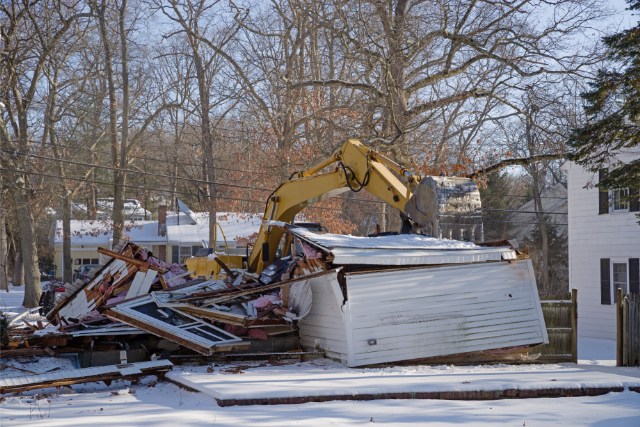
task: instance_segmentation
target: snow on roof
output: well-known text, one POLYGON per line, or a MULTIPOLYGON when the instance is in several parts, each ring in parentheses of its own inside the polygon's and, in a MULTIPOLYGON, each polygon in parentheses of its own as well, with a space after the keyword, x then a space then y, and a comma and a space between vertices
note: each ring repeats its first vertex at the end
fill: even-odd
MULTIPOLYGON (((72 245, 99 245, 108 246, 113 237, 112 223, 109 221, 85 220, 70 220, 71 232, 71 241, 72 245)), ((142 244, 153 243, 162 243, 166 241, 166 237, 158 235, 158 225, 157 221, 138 221, 134 223, 127 223, 127 228, 124 232, 125 236, 131 239, 131 241, 142 244)), ((58 220, 55 226, 55 233, 54 240, 55 244, 62 244, 63 240, 63 236, 62 221, 58 220)))
POLYGON ((334 257, 333 263, 338 264, 400 265, 419 265, 469 263, 492 261, 498 261, 502 259, 515 259, 515 253, 508 247, 490 247, 478 246, 471 242, 445 239, 440 239, 418 235, 393 235, 374 237, 361 237, 349 235, 323 234, 318 234, 306 229, 272 221, 271 224, 286 227, 297 236, 331 252, 334 257))
MULTIPOLYGON (((209 236, 209 214, 200 212, 192 214, 198 219, 198 224, 193 224, 189 217, 182 212, 178 214, 167 213, 167 238, 170 243, 188 243, 199 244, 204 239, 208 244, 209 236)), ((259 231, 262 219, 262 214, 257 214, 245 213, 247 214, 225 212, 217 214, 217 221, 220 225, 228 242, 236 241, 242 238, 246 238, 259 231)), ((223 243, 225 240, 217 227, 216 238, 217 243, 223 243)))
MULTIPOLYGON (((208 243, 209 231, 208 213, 194 213, 198 218, 198 224, 194 224, 183 212, 178 215, 169 213, 167 217, 167 236, 158 236, 158 221, 144 221, 128 222, 129 230, 125 230, 125 236, 130 238, 133 242, 141 244, 185 243, 200 244, 203 238, 208 243)), ((82 220, 71 220, 71 245, 99 245, 108 246, 112 238, 112 221, 82 220)), ((228 242, 236 241, 241 238, 246 238, 259 231, 261 223, 262 214, 218 213, 217 219, 223 230, 228 242)), ((55 223, 55 233, 54 240, 55 244, 63 244, 62 220, 55 223)), ((216 237, 217 243, 223 243, 224 239, 218 228, 216 237)))
POLYGON ((327 249, 340 248, 374 249, 415 250, 434 250, 485 249, 484 247, 480 247, 471 242, 444 239, 440 239, 413 234, 408 234, 372 237, 362 237, 349 235, 325 234, 318 234, 300 227, 289 227, 293 232, 327 249))

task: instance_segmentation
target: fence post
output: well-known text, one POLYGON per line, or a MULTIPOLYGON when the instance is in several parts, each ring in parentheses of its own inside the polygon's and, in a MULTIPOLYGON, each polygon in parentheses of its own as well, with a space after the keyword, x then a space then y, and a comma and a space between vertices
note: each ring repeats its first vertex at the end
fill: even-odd
POLYGON ((578 320, 577 322, 578 314, 578 303, 577 299, 578 289, 573 287, 571 295, 572 302, 571 311, 571 317, 572 339, 571 344, 572 358, 572 362, 578 364, 578 320))
POLYGON ((616 334, 616 366, 623 366, 623 320, 622 305, 623 293, 621 288, 615 289, 616 295, 616 307, 615 311, 616 315, 616 327, 617 325, 616 334))

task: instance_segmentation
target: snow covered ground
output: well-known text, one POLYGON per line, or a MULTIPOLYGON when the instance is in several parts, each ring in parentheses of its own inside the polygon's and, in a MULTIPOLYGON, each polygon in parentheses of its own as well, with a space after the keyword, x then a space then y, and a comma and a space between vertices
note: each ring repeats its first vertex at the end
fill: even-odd
POLYGON ((115 382, 108 388, 100 383, 74 387, 73 394, 47 395, 31 393, 27 396, 7 396, 0 405, 0 424, 7 427, 29 425, 66 427, 94 425, 109 426, 263 426, 325 426, 329 425, 348 426, 375 423, 387 425, 472 426, 493 426, 498 425, 535 427, 551 425, 621 427, 640 425, 640 394, 632 392, 612 393, 602 396, 549 399, 548 398, 490 401, 394 400, 381 400, 366 402, 341 401, 292 405, 218 407, 215 401, 205 394, 188 392, 168 383, 152 384, 152 378, 148 378, 135 385, 115 382))
POLYGON ((4 290, 0 290, 0 309, 6 312, 11 315, 19 314, 27 310, 26 308, 21 305, 24 299, 24 292, 25 287, 23 286, 18 287, 11 285, 9 287, 9 293, 4 290))
MULTIPOLYGON (((372 421, 389 425, 478 426, 537 426, 560 425, 583 426, 640 426, 640 394, 628 391, 593 397, 547 398, 489 401, 406 400, 340 401, 291 405, 219 407, 210 394, 185 391, 170 383, 155 383, 155 377, 147 377, 136 384, 118 381, 108 387, 102 383, 75 385, 61 393, 53 388, 0 397, 0 426, 21 426, 34 424, 46 426, 84 426, 96 423, 105 426, 222 426, 254 425, 286 427, 291 426, 361 425, 372 421)), ((180 375, 186 378, 202 378, 214 385, 232 384, 238 391, 243 388, 255 389, 251 382, 260 376, 267 377, 275 384, 284 384, 291 376, 302 375, 304 387, 320 389, 332 385, 320 379, 325 373, 334 379, 348 376, 368 379, 367 387, 376 386, 376 379, 395 376, 397 385, 408 385, 418 377, 447 380, 458 387, 490 388, 491 377, 516 383, 521 378, 531 378, 530 384, 536 381, 551 385, 551 379, 561 380, 563 375, 575 376, 572 380, 583 383, 595 379, 602 382, 629 384, 635 379, 640 382, 640 368, 615 368, 615 341, 579 338, 579 365, 562 365, 540 365, 460 367, 444 366, 413 366, 378 369, 350 369, 338 363, 323 359, 302 363, 258 367, 259 362, 213 366, 213 373, 207 373, 207 366, 176 366, 172 375, 180 375), (241 365, 249 365, 241 375, 223 371, 241 365)), ((70 360, 49 358, 2 359, 0 362, 41 374, 56 368, 70 369, 70 360)), ((25 310, 21 305, 23 296, 20 288, 12 288, 10 293, 0 292, 0 306, 16 314, 25 310)), ((20 372, 9 368, 0 372, 1 376, 15 376, 20 372)))
POLYGON ((243 374, 230 374, 224 366, 208 373, 206 367, 178 368, 167 374, 167 378, 222 400, 232 400, 318 396, 359 395, 391 393, 415 393, 481 391, 531 390, 571 388, 640 387, 640 378, 587 371, 571 366, 549 365, 513 365, 461 366, 403 366, 373 369, 369 368, 352 369, 327 359, 320 359, 305 363, 290 364, 286 366, 265 366, 246 370, 243 374))
MULTIPOLYGON (((29 310, 22 305, 24 299, 25 287, 21 286, 17 287, 10 284, 8 293, 4 290, 0 290, 0 309, 8 314, 10 318, 17 315, 29 310)), ((36 320, 47 321, 44 317, 39 315, 38 310, 33 310, 36 312, 24 316, 25 320, 38 321, 36 320)), ((50 282, 42 282, 43 289, 50 282)))

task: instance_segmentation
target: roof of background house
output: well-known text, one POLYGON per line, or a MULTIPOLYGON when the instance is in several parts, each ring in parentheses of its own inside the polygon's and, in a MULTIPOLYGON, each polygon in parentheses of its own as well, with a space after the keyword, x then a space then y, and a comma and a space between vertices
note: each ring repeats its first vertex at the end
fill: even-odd
MULTIPOLYGON (((110 221, 84 220, 70 220, 71 232, 71 241, 72 245, 100 245, 108 247, 113 235, 110 221)), ((158 235, 158 225, 157 221, 138 221, 134 223, 126 223, 133 226, 128 230, 123 233, 133 241, 139 244, 161 244, 166 242, 166 237, 158 235)), ((55 225, 54 240, 55 244, 62 244, 63 240, 62 221, 58 220, 55 225)))
MULTIPOLYGON (((209 236, 209 213, 193 213, 198 222, 195 225, 188 216, 181 212, 179 214, 167 212, 167 239, 170 244, 177 243, 184 243, 199 244, 204 239, 208 244, 209 236)), ((262 221, 262 214, 244 213, 246 214, 222 212, 217 214, 217 221, 220 225, 228 242, 235 241, 239 239, 248 237, 258 232, 262 221)), ((224 243, 224 238, 217 227, 216 239, 217 243, 224 243)))
MULTIPOLYGON (((158 221, 139 221, 126 223, 132 227, 124 235, 139 244, 200 244, 203 239, 208 243, 209 231, 208 213, 193 213, 199 223, 195 224, 184 214, 167 213, 167 236, 158 236, 158 221)), ((107 247, 112 239, 111 221, 83 220, 71 220, 71 245, 101 245, 107 247)), ((218 213, 217 217, 228 243, 242 238, 246 238, 259 231, 261 223, 262 214, 218 213)), ((55 224, 54 239, 54 244, 63 244, 62 221, 58 220, 55 224)), ((216 239, 218 243, 223 243, 224 239, 218 228, 216 239)))

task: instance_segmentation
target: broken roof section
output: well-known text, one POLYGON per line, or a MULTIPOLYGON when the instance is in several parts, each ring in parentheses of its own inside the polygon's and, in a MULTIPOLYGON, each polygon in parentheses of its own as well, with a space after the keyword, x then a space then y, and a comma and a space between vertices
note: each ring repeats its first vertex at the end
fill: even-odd
POLYGON ((516 255, 512 247, 487 247, 477 245, 471 242, 434 238, 415 234, 407 235, 390 235, 375 237, 362 237, 347 235, 340 235, 325 233, 316 233, 300 227, 280 222, 270 221, 269 224, 283 228, 293 235, 333 256, 332 262, 337 265, 350 264, 389 265, 423 265, 469 263, 489 261, 498 261, 502 259, 515 259, 516 255))

